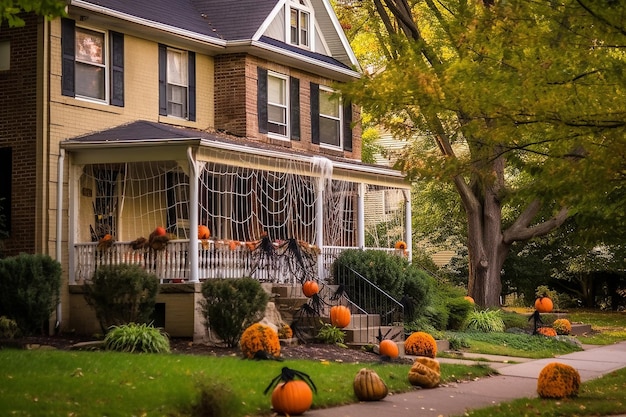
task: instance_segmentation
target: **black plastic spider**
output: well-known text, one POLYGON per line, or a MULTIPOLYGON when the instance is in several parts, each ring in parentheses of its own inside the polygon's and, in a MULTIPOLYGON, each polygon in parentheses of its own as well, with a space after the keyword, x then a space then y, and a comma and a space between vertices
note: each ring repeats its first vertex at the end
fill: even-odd
POLYGON ((264 391, 264 394, 266 394, 281 382, 288 382, 298 378, 302 380, 316 393, 317 391, 316 387, 314 383, 308 374, 287 367, 283 367, 280 374, 272 380, 268 386, 264 391))

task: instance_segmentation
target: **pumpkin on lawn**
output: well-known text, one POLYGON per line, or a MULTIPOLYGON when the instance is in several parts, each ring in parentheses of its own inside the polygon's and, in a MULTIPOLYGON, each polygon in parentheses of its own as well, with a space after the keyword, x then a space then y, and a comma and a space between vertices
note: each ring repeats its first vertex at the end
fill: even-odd
POLYGON ((394 341, 387 339, 380 341, 379 348, 379 354, 382 356, 386 356, 392 359, 396 359, 399 355, 399 350, 398 346, 394 341))
POLYGON ((366 368, 362 368, 356 375, 353 382, 354 393, 360 401, 377 401, 386 397, 388 393, 388 388, 384 382, 376 372, 366 368))
POLYGON ((317 282, 310 280, 306 280, 302 285, 303 294, 307 297, 311 297, 319 292, 319 286, 317 282))
POLYGON ((275 412, 287 415, 299 415, 305 412, 311 407, 313 399, 313 391, 316 391, 316 387, 309 375, 305 373, 287 367, 283 367, 280 374, 272 380, 264 392, 266 395, 274 386, 271 396, 271 403, 275 412))
POLYGON ((536 310, 540 313, 548 313, 552 311, 553 309, 553 303, 551 299, 548 297, 544 296, 536 299, 534 305, 536 310))
POLYGON ((339 328, 343 328, 348 326, 350 322, 351 318, 351 314, 349 309, 346 306, 339 305, 331 307, 330 312, 330 320, 332 325, 339 328))

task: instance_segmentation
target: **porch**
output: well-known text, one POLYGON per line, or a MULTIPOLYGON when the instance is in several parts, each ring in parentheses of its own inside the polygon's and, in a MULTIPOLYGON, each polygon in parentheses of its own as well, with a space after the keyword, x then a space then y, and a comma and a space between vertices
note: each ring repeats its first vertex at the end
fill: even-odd
POLYGON ((197 337, 205 333, 196 306, 201 282, 208 279, 252 277, 264 283, 295 285, 306 278, 327 282, 330 276, 330 266, 338 254, 349 248, 368 248, 393 251, 397 241, 406 241, 406 255, 411 256, 411 221, 410 186, 399 171, 340 158, 324 157, 290 149, 220 136, 216 134, 146 122, 137 122, 66 141, 61 144, 57 227, 58 249, 63 241, 63 169, 65 153, 69 155, 67 239, 71 327, 86 329, 88 312, 79 296, 81 284, 89 281, 98 267, 123 263, 136 264, 156 275, 162 284, 192 289, 160 294, 166 317, 180 316, 173 324, 166 323, 166 331, 173 335, 191 332, 197 337), (158 228, 163 243, 155 247, 149 243, 158 228), (198 226, 209 228, 210 236, 198 236, 198 226), (184 316, 171 311, 181 311, 184 303, 184 316))

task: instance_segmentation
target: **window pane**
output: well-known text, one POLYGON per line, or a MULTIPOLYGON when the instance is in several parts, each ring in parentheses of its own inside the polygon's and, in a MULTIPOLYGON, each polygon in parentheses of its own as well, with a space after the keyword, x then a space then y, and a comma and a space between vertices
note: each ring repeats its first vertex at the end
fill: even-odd
POLYGON ((177 117, 186 118, 187 116, 187 88, 168 84, 168 115, 177 117))
POLYGON ((268 120, 271 122, 286 124, 286 110, 285 108, 272 105, 268 105, 268 120))
POLYGON ((291 43, 296 45, 299 43, 298 38, 298 11, 294 9, 291 9, 290 13, 291 37, 291 43))
POLYGON ((320 141, 325 144, 336 146, 341 146, 340 139, 340 125, 339 120, 331 119, 324 117, 320 117, 320 141))
POLYGON ((320 109, 320 114, 335 117, 339 117, 339 103, 338 99, 332 96, 332 92, 320 90, 320 97, 319 101, 320 109))
POLYGON ((300 29, 301 35, 300 40, 300 44, 304 46, 308 46, 309 44, 308 38, 309 28, 309 14, 304 12, 301 12, 300 17, 300 29))
POLYGON ((99 64, 104 64, 104 34, 84 29, 80 29, 76 28, 76 57, 77 61, 99 64))
POLYGON ((285 105, 286 103, 286 80, 281 78, 276 77, 268 76, 268 103, 280 104, 285 105))
POLYGON ((105 100, 105 68, 76 62, 76 82, 75 89, 76 95, 98 99, 105 100))
POLYGON ((188 86, 187 79, 188 72, 187 69, 187 57, 185 53, 179 51, 167 50, 167 79, 168 83, 170 83, 184 86, 188 86))

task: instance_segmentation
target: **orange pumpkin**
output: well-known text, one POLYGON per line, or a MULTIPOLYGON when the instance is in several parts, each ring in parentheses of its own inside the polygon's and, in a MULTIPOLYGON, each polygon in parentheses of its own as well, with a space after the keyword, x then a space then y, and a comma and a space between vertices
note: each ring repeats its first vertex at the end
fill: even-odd
POLYGON ((166 235, 166 231, 164 227, 160 226, 159 226, 155 228, 154 232, 153 232, 155 236, 164 236, 166 235))
POLYGON ((303 282, 302 288, 303 292, 306 297, 311 297, 319 292, 319 287, 317 283, 317 282, 310 280, 303 282))
POLYGON ((380 342, 379 349, 379 354, 382 356, 386 356, 392 359, 394 359, 399 356, 399 349, 397 344, 391 340, 385 339, 380 342))
POLYGON ((239 245, 239 242, 235 241, 230 241, 229 244, 229 249, 232 251, 236 250, 239 245))
POLYGON ((540 313, 548 313, 552 311, 553 309, 553 304, 552 300, 548 297, 543 296, 545 297, 541 297, 537 298, 534 305, 536 310, 540 313))
POLYGON ((291 380, 286 382, 282 382, 277 385, 272 392, 271 401, 274 411, 286 415, 300 415, 306 411, 311 407, 313 399, 313 394, 311 389, 307 383, 301 380, 291 380))
POLYGON ((198 239, 205 240, 210 238, 210 231, 208 227, 204 225, 199 225, 198 228, 198 239))
POLYGON ((349 325, 351 318, 351 314, 349 309, 345 306, 338 305, 331 307, 330 312, 330 320, 332 325, 339 328, 343 328, 349 325))
POLYGON ((471 296, 467 295, 469 296, 466 296, 463 298, 472 304, 475 304, 475 301, 471 296))

